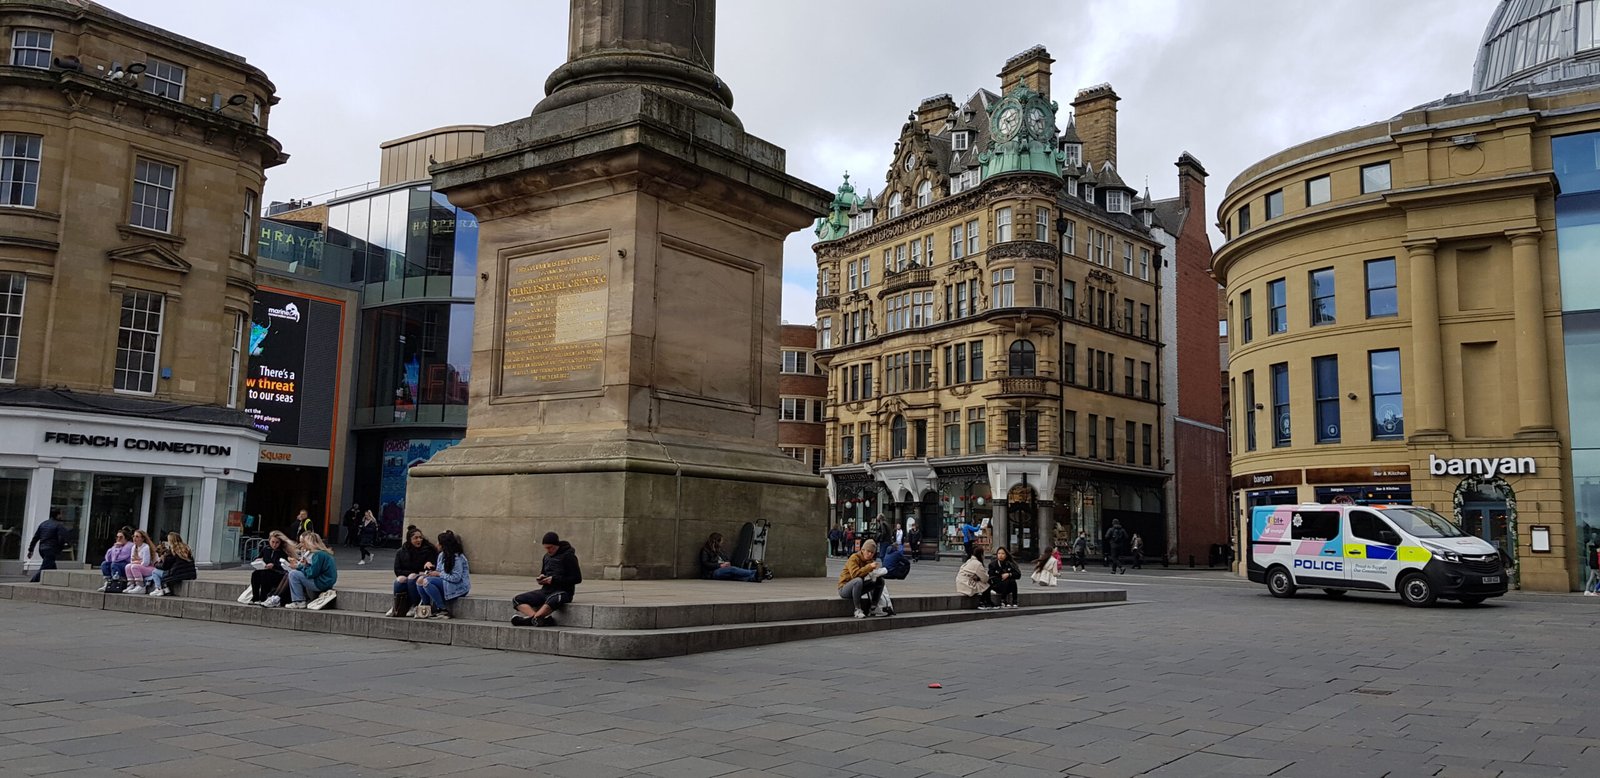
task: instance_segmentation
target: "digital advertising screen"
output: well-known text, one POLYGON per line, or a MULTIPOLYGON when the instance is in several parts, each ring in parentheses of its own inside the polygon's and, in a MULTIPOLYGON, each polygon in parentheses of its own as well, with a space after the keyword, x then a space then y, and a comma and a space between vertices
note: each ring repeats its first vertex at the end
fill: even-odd
POLYGON ((263 288, 256 292, 248 342, 248 370, 245 380, 246 412, 252 416, 254 427, 267 434, 267 444, 328 449, 333 431, 342 311, 340 303, 263 288))

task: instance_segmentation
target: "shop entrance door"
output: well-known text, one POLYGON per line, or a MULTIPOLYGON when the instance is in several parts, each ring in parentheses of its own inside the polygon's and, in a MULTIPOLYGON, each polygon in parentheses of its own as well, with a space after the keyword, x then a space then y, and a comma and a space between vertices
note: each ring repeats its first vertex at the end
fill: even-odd
POLYGON ((1465 503, 1461 511, 1462 529, 1469 534, 1479 537, 1502 551, 1506 550, 1509 510, 1504 500, 1496 502, 1479 502, 1465 503))
MULTIPOLYGON (((84 562, 93 563, 103 558, 106 550, 114 543, 117 531, 124 527, 139 528, 141 520, 141 506, 144 497, 145 477, 95 474, 93 478, 93 489, 88 509, 89 519, 83 541, 85 551, 84 562)), ((153 542, 160 542, 160 538, 152 537, 153 542)))

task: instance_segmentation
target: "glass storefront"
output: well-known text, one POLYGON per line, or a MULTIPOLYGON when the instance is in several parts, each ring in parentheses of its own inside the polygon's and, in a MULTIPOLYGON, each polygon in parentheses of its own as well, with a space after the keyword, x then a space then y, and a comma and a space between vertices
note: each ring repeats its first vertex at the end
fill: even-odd
POLYGON ((359 425, 383 425, 401 423, 436 424, 466 427, 471 371, 473 324, 473 304, 417 303, 370 309, 362 312, 363 349, 358 367, 355 423, 359 425))
POLYGON ((27 470, 0 467, 0 560, 19 561, 27 543, 22 536, 26 523, 26 501, 29 475, 27 470))
POLYGON ((168 533, 176 532, 191 545, 198 540, 197 529, 201 511, 203 480, 196 478, 170 478, 158 477, 153 479, 150 492, 149 519, 150 534, 153 539, 164 540, 168 533))
POLYGON ((474 297, 476 289, 476 246, 478 226, 474 217, 450 205, 444 196, 432 192, 426 187, 407 187, 329 206, 326 241, 323 250, 327 264, 349 268, 348 282, 364 285, 364 304, 428 297, 474 297))
POLYGON ((1593 389, 1600 381, 1600 133, 1585 133, 1552 139, 1553 166, 1561 187, 1556 201, 1557 237, 1560 258, 1561 290, 1571 456, 1571 475, 1574 499, 1573 518, 1581 585, 1595 573, 1595 550, 1600 544, 1600 398, 1593 389))

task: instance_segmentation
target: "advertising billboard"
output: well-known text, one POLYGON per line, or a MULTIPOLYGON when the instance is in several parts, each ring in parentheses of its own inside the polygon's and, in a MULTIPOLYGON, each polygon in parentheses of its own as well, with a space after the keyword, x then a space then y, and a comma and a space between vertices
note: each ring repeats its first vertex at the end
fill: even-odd
POLYGON ((339 344, 343 305, 335 302, 263 288, 256 292, 248 344, 248 370, 245 381, 245 407, 257 429, 267 434, 267 444, 329 449, 335 420, 339 344))

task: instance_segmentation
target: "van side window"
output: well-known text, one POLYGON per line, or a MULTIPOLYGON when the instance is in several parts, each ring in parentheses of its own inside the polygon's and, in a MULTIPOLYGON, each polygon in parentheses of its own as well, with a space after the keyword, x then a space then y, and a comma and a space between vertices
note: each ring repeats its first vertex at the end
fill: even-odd
POLYGON ((1384 519, 1373 513, 1366 511, 1353 511, 1350 515, 1350 521, 1351 533, 1355 538, 1381 544, 1389 544, 1394 539, 1384 540, 1385 531, 1393 533, 1393 529, 1384 519))
POLYGON ((1336 511, 1295 511, 1291 519, 1291 537, 1296 540, 1332 540, 1340 535, 1340 514, 1336 511))

